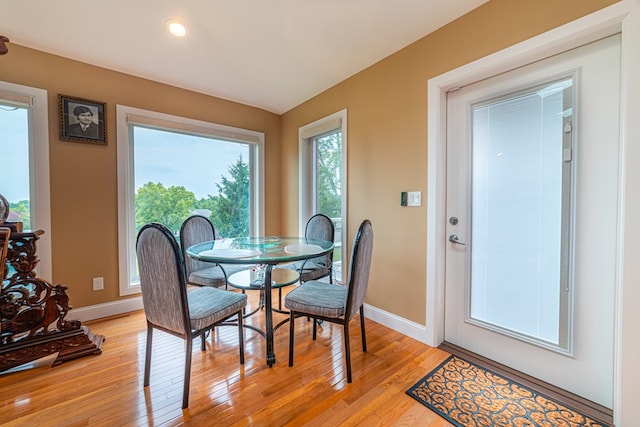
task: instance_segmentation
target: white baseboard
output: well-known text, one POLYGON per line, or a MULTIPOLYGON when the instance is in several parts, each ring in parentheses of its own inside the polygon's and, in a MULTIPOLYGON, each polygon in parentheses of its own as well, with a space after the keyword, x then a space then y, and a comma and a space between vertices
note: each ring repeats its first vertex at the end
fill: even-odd
MULTIPOLYGON (((68 316, 68 320, 77 320, 84 322, 143 309, 142 298, 138 296, 117 301, 72 309, 68 316)), ((426 327, 393 314, 373 306, 365 304, 365 317, 396 331, 424 343, 427 343, 427 332, 426 327)))
POLYGON ((396 331, 424 343, 428 344, 427 335, 427 330, 425 326, 408 320, 373 306, 365 304, 365 317, 396 331))
POLYGON ((68 320, 79 320, 82 322, 117 315, 142 309, 143 308, 141 296, 100 304, 77 308, 73 308, 68 315, 68 320))

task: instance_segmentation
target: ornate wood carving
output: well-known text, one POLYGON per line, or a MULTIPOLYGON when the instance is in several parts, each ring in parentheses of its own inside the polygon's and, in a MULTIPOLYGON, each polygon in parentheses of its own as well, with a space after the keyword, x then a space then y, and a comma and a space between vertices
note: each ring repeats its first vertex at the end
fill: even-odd
POLYGON ((61 284, 52 285, 48 281, 36 277, 34 270, 39 261, 37 254, 36 243, 42 231, 12 233, 10 238, 6 263, 14 270, 5 274, 0 295, 0 371, 8 369, 37 359, 53 353, 59 353, 54 365, 74 358, 90 354, 99 354, 104 337, 91 334, 87 328, 82 326, 80 321, 65 319, 71 309, 66 286, 61 284))
POLYGON ((53 365, 54 366, 58 365, 66 361, 85 356, 101 354, 101 346, 105 336, 92 334, 87 327, 83 326, 75 330, 63 332, 60 331, 45 335, 36 337, 10 345, 0 345, 0 372, 44 357, 53 354, 58 353, 53 365))
POLYGON ((20 232, 11 232, 7 256, 8 264, 16 271, 12 274, 6 273, 10 282, 24 278, 32 278, 36 276, 35 269, 39 261, 37 254, 37 241, 44 232, 41 229, 36 231, 20 232))
POLYGON ((80 321, 68 321, 64 319, 71 308, 69 304, 69 298, 66 292, 67 287, 60 284, 53 286, 43 279, 33 278, 21 278, 10 282, 4 286, 0 295, 0 313, 1 317, 0 330, 0 344, 7 344, 38 335, 44 335, 59 331, 65 331, 80 328, 80 321), (51 325, 56 327, 50 330, 51 325))

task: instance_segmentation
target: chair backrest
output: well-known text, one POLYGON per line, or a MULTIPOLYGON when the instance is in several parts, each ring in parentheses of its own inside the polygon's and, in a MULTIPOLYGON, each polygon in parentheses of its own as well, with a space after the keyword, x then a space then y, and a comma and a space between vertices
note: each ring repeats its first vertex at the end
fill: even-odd
POLYGON ((175 238, 169 229, 160 223, 150 223, 142 227, 137 236, 136 247, 141 290, 144 309, 147 320, 154 325, 184 335, 190 328, 185 280, 181 253, 175 238))
MULTIPOLYGON (((335 228, 331 219, 326 215, 319 213, 312 216, 307 222, 305 229, 305 239, 311 239, 322 240, 334 242, 335 228)), ((317 262, 322 262, 325 266, 329 267, 332 265, 333 251, 323 256, 315 258, 310 261, 317 262)))
POLYGON ((328 216, 319 213, 312 216, 308 221, 305 228, 305 238, 312 239, 324 240, 333 242, 334 240, 335 228, 333 223, 328 216))
POLYGON ((348 284, 349 288, 347 297, 345 317, 349 319, 360 310, 359 309, 364 303, 368 287, 369 278, 373 247, 373 231, 371 223, 367 218, 361 224, 355 237, 352 250, 348 284))
POLYGON ((187 248, 196 244, 216 240, 216 235, 215 228, 208 218, 198 215, 194 215, 189 217, 182 223, 180 231, 180 243, 184 260, 186 278, 188 279, 191 273, 199 270, 212 267, 212 264, 189 257, 186 253, 187 248))
POLYGON ((6 265, 6 260, 8 248, 9 238, 10 240, 11 229, 6 227, 0 227, 0 286, 4 277, 6 265))

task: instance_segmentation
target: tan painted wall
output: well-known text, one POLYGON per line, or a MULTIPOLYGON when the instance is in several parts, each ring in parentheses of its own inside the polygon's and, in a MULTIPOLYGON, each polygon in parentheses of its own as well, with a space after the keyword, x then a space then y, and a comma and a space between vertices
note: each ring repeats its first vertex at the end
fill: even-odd
POLYGON ((274 234, 280 233, 280 179, 279 170, 281 143, 279 116, 262 110, 115 72, 15 45, 10 43, 8 54, 0 57, 0 80, 48 90, 51 197, 51 231, 53 262, 53 281, 68 285, 72 306, 79 307, 119 300, 118 287, 116 124, 116 104, 120 104, 164 113, 248 129, 265 133, 266 161, 266 233, 274 234), (59 139, 57 94, 62 94, 106 102, 107 133, 108 143, 107 147, 78 143, 64 142, 59 139), (92 277, 104 276, 105 287, 104 291, 92 291, 92 277))
POLYGON ((281 116, 258 109, 118 73, 11 44, 9 54, 0 58, 0 80, 48 90, 52 225, 53 281, 67 283, 74 308, 118 300, 117 198, 115 104, 119 104, 264 132, 266 136, 266 234, 296 234, 298 230, 298 127, 344 108, 348 108, 348 227, 349 245, 361 219, 372 219, 376 235, 373 268, 368 303, 420 324, 425 322, 426 280, 426 206, 405 209, 399 206, 400 191, 421 191, 424 199, 427 187, 427 79, 585 15, 615 2, 611 0, 494 0, 281 116), (107 102, 108 142, 107 147, 59 141, 57 94, 63 94, 107 102), (105 291, 91 291, 91 277, 105 277, 105 291))
POLYGON ((425 201, 427 186, 427 83, 428 79, 561 25, 616 2, 609 0, 493 0, 486 4, 283 115, 282 126, 283 193, 290 196, 282 199, 283 232, 294 233, 298 231, 298 127, 345 108, 348 112, 348 226, 349 246, 361 219, 368 218, 372 221, 375 235, 374 257, 367 303, 415 322, 424 325, 426 317, 426 242, 427 207, 425 201), (400 206, 400 191, 422 191, 423 207, 409 208, 400 206))

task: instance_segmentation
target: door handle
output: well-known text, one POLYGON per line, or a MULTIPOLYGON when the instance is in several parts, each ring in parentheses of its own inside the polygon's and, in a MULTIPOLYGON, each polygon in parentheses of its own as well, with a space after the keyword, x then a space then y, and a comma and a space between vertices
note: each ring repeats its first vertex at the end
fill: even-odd
POLYGON ((467 244, 459 240, 458 236, 455 234, 453 234, 448 237, 449 242, 454 243, 460 245, 465 245, 467 244))

